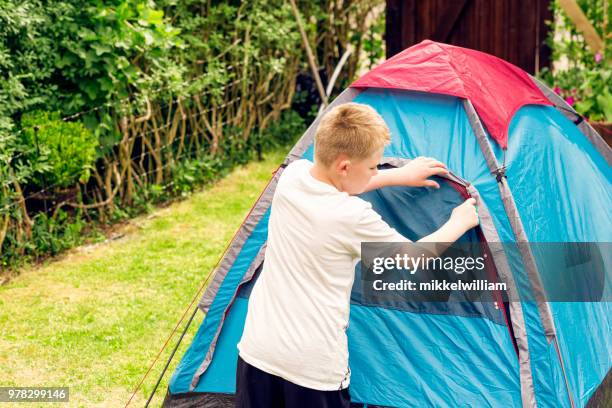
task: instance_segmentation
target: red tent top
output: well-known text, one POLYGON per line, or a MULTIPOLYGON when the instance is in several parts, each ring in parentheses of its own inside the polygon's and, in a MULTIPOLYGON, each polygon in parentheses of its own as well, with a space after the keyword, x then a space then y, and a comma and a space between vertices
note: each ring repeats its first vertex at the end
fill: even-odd
POLYGON ((441 43, 426 40, 405 50, 386 61, 363 76, 350 86, 359 88, 370 87, 402 89, 444 94, 470 99, 492 138, 503 148, 507 148, 508 128, 512 117, 519 108, 527 104, 552 105, 530 78, 523 70, 501 59, 482 52, 441 43))

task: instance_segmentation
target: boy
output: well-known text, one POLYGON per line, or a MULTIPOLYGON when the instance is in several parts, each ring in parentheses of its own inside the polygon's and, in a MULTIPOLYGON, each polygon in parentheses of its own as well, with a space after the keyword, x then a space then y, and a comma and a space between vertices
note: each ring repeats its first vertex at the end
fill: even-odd
MULTIPOLYGON (((241 408, 314 407, 350 407, 347 336, 345 332, 349 318, 350 294, 354 278, 354 267, 361 255, 361 242, 404 242, 408 240, 393 229, 371 208, 371 204, 353 195, 389 185, 422 186, 440 187, 427 177, 449 173, 443 164, 430 158, 418 158, 401 168, 377 171, 385 145, 390 142, 389 131, 381 116, 368 105, 349 103, 334 108, 322 118, 315 137, 315 161, 297 160, 287 167, 279 180, 272 203, 265 260, 262 271, 251 293, 243 334, 238 349, 236 406, 241 408)), ((437 231, 421 240, 431 242, 453 242, 478 223, 474 199, 469 199, 454 210, 448 222, 437 231)))

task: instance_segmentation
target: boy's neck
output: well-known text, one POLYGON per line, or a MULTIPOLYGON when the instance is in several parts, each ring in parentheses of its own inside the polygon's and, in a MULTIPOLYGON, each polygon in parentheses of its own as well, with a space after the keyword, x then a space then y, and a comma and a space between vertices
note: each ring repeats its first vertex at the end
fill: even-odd
POLYGON ((332 186, 338 190, 338 191, 342 191, 337 184, 333 179, 329 173, 328 169, 315 162, 309 171, 310 171, 311 176, 317 180, 332 186))

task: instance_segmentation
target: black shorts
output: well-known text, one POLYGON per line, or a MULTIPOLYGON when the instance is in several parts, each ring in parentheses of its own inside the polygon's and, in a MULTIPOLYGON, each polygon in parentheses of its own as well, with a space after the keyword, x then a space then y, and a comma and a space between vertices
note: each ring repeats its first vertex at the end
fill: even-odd
POLYGON ((350 397, 348 388, 335 391, 321 391, 299 386, 282 378, 265 372, 247 363, 239 355, 237 364, 236 383, 236 408, 243 408, 350 408, 350 397))

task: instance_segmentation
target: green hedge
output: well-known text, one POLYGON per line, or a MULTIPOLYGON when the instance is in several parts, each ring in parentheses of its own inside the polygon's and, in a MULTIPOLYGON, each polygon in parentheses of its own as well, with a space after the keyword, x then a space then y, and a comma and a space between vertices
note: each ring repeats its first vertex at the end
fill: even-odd
MULTIPOLYGON (((291 6, 285 0, 222 1, 180 0, 104 0, 84 1, 0 0, 0 227, 0 268, 7 269, 60 252, 78 243, 101 227, 149 209, 152 205, 184 194, 223 175, 229 168, 257 157, 259 152, 275 145, 285 145, 300 135, 311 116, 303 118, 291 110, 292 103, 309 99, 296 92, 296 79, 300 73, 310 73, 291 6)), ((382 54, 382 0, 346 0, 343 8, 331 7, 328 1, 297 1, 324 77, 329 77, 340 57, 351 44, 355 50, 337 83, 336 91, 347 85, 359 67, 361 55, 369 65, 382 54)))

